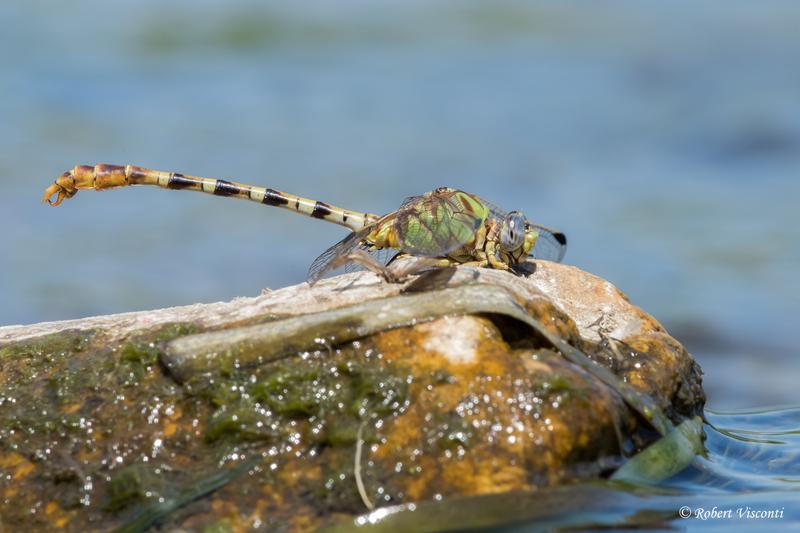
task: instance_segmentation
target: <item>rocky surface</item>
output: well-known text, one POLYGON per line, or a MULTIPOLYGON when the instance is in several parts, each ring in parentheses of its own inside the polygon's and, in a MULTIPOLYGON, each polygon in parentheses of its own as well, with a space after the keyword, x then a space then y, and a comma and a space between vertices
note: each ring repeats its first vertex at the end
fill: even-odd
POLYGON ((385 284, 366 272, 326 280, 311 288, 304 284, 228 302, 0 329, 0 512, 4 526, 77 529, 128 526, 141 529, 154 523, 192 529, 213 525, 238 530, 256 527, 297 530, 321 526, 377 506, 453 496, 528 490, 609 474, 657 434, 616 389, 567 359, 553 344, 509 315, 482 312, 439 315, 421 311, 418 318, 352 338, 327 335, 312 347, 248 363, 231 351, 215 350, 203 371, 174 378, 164 357, 175 344, 207 339, 203 333, 265 331, 288 317, 300 317, 372 301, 477 283, 508 292, 530 317, 649 398, 675 423, 701 412, 704 401, 699 368, 689 354, 654 319, 635 306, 612 284, 573 267, 539 261, 528 277, 465 267, 444 271, 401 285, 385 284))

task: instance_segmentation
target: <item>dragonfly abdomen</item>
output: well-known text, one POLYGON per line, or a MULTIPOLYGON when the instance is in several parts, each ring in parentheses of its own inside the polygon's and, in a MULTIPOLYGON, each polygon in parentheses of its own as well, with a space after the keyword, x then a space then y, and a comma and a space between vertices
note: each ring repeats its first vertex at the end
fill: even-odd
POLYGON ((78 190, 87 189, 101 190, 136 185, 152 185, 167 189, 182 190, 191 190, 219 196, 235 197, 295 211, 304 215, 329 221, 349 228, 356 231, 376 221, 379 217, 375 215, 347 210, 322 202, 309 199, 265 187, 255 186, 220 179, 192 176, 179 173, 158 171, 131 165, 119 165, 99 164, 94 166, 80 165, 61 175, 45 192, 44 200, 54 206, 59 205, 64 199, 74 196, 78 190), (50 200, 55 194, 57 199, 50 200))

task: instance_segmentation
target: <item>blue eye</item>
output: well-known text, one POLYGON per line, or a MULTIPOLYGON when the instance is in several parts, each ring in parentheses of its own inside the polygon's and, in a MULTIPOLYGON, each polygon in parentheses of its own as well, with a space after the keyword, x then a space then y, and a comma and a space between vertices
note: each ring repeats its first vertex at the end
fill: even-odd
POLYGON ((516 250, 524 243, 525 235, 525 228, 526 224, 524 215, 518 211, 512 211, 504 219, 500 234, 500 246, 503 251, 510 252, 516 250))

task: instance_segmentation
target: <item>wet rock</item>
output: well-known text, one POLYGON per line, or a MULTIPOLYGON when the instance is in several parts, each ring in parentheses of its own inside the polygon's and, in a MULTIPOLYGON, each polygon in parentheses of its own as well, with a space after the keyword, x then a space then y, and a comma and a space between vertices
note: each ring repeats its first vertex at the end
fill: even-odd
POLYGON ((608 474, 664 431, 650 411, 663 412, 673 424, 702 411, 704 399, 698 366, 677 341, 608 282, 573 267, 539 261, 526 278, 484 269, 461 268, 441 271, 403 285, 389 285, 364 272, 323 281, 312 289, 305 284, 230 302, 46 324, 0 328, 0 514, 6 527, 105 529, 127 524, 140 530, 156 523, 189 530, 207 528, 311 529, 376 506, 456 496, 529 490, 608 474), (567 354, 583 354, 618 377, 619 387, 567 354), (321 330, 325 337, 310 336, 302 324, 321 330), (649 401, 636 404, 626 387, 649 401), (287 338, 269 334, 277 330, 295 332, 287 338), (511 306, 492 307, 495 296, 511 306), (466 296, 488 295, 477 303, 466 296))

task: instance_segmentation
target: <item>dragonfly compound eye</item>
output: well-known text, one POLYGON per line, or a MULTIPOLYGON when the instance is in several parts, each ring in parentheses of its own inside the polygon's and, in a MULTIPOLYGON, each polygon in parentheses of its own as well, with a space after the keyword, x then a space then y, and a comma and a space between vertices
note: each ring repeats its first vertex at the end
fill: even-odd
POLYGON ((503 251, 510 252, 515 250, 524 244, 526 221, 524 215, 518 211, 512 211, 505 217, 500 234, 500 246, 503 251))

